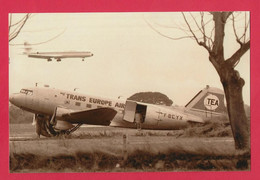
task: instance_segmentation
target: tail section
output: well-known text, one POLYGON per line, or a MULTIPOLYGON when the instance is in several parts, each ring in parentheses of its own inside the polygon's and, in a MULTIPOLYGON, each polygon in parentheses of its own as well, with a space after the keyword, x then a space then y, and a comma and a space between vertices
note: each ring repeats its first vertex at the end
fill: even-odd
POLYGON ((226 114, 226 108, 224 102, 224 91, 220 89, 207 86, 202 90, 185 106, 188 111, 198 115, 202 115, 206 117, 218 116, 221 115, 226 114))
POLYGON ((24 42, 24 50, 23 54, 27 55, 31 53, 32 51, 31 43, 30 45, 28 42, 24 42))

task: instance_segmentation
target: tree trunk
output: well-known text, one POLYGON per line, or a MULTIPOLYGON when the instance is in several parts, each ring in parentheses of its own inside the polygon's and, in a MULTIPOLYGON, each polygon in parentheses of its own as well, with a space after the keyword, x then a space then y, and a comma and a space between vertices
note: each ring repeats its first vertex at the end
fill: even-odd
MULTIPOLYGON (((212 64, 220 77, 225 93, 227 105, 228 114, 235 142, 236 149, 249 150, 250 146, 249 131, 248 121, 245 112, 242 94, 242 89, 245 83, 243 79, 239 75, 238 71, 234 70, 234 68, 239 61, 242 56, 247 52, 250 47, 250 40, 246 42, 246 39, 242 43, 241 38, 246 37, 247 27, 246 27, 243 35, 239 38, 235 32, 236 39, 240 46, 240 47, 230 58, 226 59, 224 57, 224 48, 225 26, 227 21, 229 17, 233 12, 223 11, 225 12, 211 12, 215 26, 213 30, 214 30, 214 40, 208 37, 207 36, 203 25, 199 28, 202 34, 203 40, 195 34, 185 16, 183 12, 183 14, 185 21, 192 35, 199 45, 204 47, 209 53, 209 59, 212 64)), ((194 19, 195 25, 199 26, 196 20, 194 19)), ((203 14, 201 17, 203 23, 203 14)))
POLYGON ((221 79, 222 83, 225 93, 226 97, 228 114, 235 142, 235 145, 236 149, 247 150, 249 150, 250 144, 248 121, 245 112, 243 99, 242 94, 242 89, 244 85, 245 81, 241 78, 240 78, 239 74, 236 70, 225 67, 224 68, 223 66, 221 79))

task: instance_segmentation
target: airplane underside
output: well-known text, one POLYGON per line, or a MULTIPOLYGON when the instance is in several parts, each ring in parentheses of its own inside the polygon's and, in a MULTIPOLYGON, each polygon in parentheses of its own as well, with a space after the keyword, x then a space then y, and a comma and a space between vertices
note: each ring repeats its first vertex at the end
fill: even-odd
MULTIPOLYGON (((68 135, 72 133, 78 129, 83 123, 78 123, 77 125, 73 125, 72 123, 65 121, 60 120, 56 120, 54 123, 52 120, 52 116, 45 115, 39 114, 35 114, 36 130, 38 137, 42 136, 49 137, 54 137, 62 135, 68 135)), ((183 128, 187 126, 188 125, 187 123, 179 124, 172 124, 171 126, 167 125, 162 125, 158 126, 158 124, 156 125, 148 125, 142 122, 141 129, 164 130, 175 130, 183 128)), ((136 124, 132 123, 122 120, 122 116, 116 116, 113 120, 110 126, 115 127, 129 128, 134 129, 138 129, 136 124)))
MULTIPOLYGON (((141 129, 150 130, 177 130, 182 129, 188 126, 190 124, 187 122, 178 122, 164 123, 161 121, 151 124, 145 122, 141 123, 141 129)), ((122 120, 122 116, 116 116, 113 120, 110 125, 112 127, 118 127, 125 128, 138 129, 138 128, 137 124, 133 122, 129 122, 124 120, 122 120)), ((149 121, 148 119, 145 121, 149 121)))

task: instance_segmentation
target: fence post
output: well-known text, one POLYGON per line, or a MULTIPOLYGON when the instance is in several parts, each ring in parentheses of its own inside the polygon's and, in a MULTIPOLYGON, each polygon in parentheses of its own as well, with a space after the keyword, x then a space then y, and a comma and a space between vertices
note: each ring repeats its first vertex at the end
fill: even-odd
POLYGON ((125 133, 123 136, 123 167, 125 167, 127 160, 127 155, 128 157, 127 152, 127 136, 125 133))

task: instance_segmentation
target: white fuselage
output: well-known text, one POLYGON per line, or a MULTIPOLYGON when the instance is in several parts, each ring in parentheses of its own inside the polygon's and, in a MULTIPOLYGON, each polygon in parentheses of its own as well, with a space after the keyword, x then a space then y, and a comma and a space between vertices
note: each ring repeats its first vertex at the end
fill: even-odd
MULTIPOLYGON (((51 117, 53 114, 56 107, 60 107, 68 109, 72 111, 78 111, 94 109, 102 107, 107 107, 115 109, 117 113, 109 126, 114 126, 130 128, 135 128, 136 126, 133 121, 128 121, 124 120, 126 114, 129 113, 126 109, 126 100, 116 99, 103 98, 96 96, 92 96, 79 93, 71 91, 67 91, 55 89, 47 88, 40 88, 36 87, 34 88, 28 88, 25 94, 21 91, 22 92, 14 94, 10 97, 10 102, 15 105, 21 108, 36 114, 41 114, 46 115, 51 117)), ((142 129, 178 129, 186 126, 188 121, 201 121, 200 117, 185 113, 185 112, 180 110, 168 108, 162 106, 143 103, 138 103, 138 106, 142 106, 145 111, 145 116, 144 121, 142 124, 142 129)))

